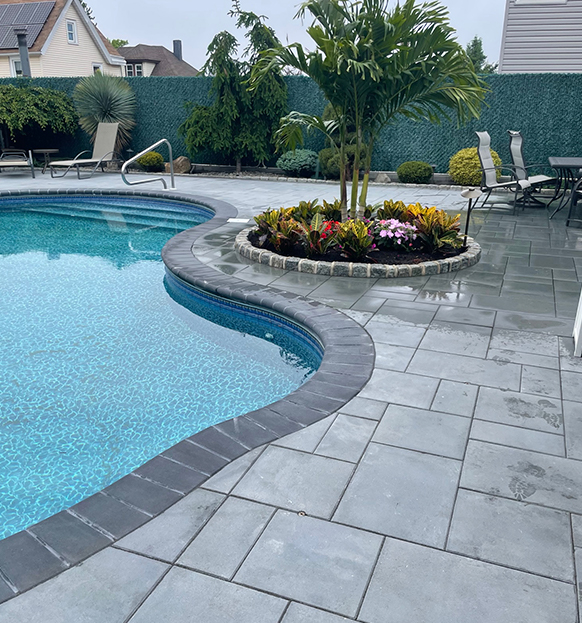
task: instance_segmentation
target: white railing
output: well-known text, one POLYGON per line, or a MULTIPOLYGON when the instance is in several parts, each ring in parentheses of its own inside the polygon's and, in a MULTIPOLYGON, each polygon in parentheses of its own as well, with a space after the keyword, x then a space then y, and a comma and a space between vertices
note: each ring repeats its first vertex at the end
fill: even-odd
POLYGON ((126 172, 129 166, 139 158, 163 144, 167 144, 169 151, 169 159, 170 169, 171 185, 170 190, 176 190, 174 174, 173 153, 170 142, 166 139, 161 139, 161 140, 152 145, 131 158, 124 163, 121 170, 121 175, 124 183, 131 186, 136 185, 159 181, 163 183, 164 189, 168 190, 166 181, 163 176, 158 176, 147 179, 130 181, 126 178, 126 172))

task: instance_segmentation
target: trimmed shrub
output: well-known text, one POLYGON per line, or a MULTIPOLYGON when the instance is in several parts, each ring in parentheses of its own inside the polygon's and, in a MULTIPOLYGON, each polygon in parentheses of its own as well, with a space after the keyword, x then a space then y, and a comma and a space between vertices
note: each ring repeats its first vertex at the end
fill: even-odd
MULTIPOLYGON (((319 153, 322 174, 329 179, 340 179, 340 155, 336 148, 331 147, 322 149, 319 153)), ((355 157, 356 149, 356 145, 346 145, 346 153, 348 164, 348 178, 352 177, 353 164, 355 157)), ((360 157, 360 163, 363 164, 365 157, 365 150, 362 149, 360 157)))
POLYGON ((433 175, 433 171, 431 165, 422 161, 408 161, 400 165, 397 170, 397 174, 400 182, 411 184, 425 184, 429 183, 433 175))
POLYGON ((298 150, 286 152, 277 161, 276 166, 282 170, 287 175, 294 177, 311 177, 316 172, 318 153, 307 149, 296 149, 298 150))
MULTIPOLYGON (((450 160, 449 167, 449 174, 455 184, 466 186, 480 186, 482 179, 482 171, 477 149, 476 147, 459 150, 450 160)), ((502 163, 496 151, 491 150, 494 164, 499 167, 502 163)), ((497 180, 501 175, 501 171, 497 170, 497 180)))
POLYGON ((146 171, 151 172, 163 172, 165 169, 165 165, 164 160, 162 155, 157 152, 153 151, 145 154, 136 160, 137 164, 141 167, 146 171))

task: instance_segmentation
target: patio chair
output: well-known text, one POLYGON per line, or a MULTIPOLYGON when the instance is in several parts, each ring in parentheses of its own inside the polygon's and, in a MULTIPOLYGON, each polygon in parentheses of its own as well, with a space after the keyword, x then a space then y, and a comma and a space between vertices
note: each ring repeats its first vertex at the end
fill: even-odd
POLYGON ((35 177, 34 165, 31 151, 27 152, 23 150, 13 149, 5 149, 0 156, 0 171, 4 169, 16 169, 29 168, 33 179, 35 177))
POLYGON ((476 132, 479 140, 478 150, 478 154, 481 165, 482 171, 481 191, 486 194, 481 206, 482 208, 493 191, 497 190, 506 189, 514 192, 513 206, 515 211, 518 204, 519 193, 523 194, 531 185, 527 179, 517 179, 514 168, 506 165, 495 166, 491 152, 491 139, 488 132, 476 132), (511 175, 513 180, 504 182, 498 182, 496 173, 500 170, 507 170, 511 175))
POLYGON ((530 184, 530 188, 524 189, 523 196, 517 201, 524 206, 535 205, 546 207, 546 204, 533 196, 533 193, 540 190, 542 186, 551 183, 555 185, 558 181, 558 177, 551 177, 544 174, 530 175, 529 170, 533 168, 543 168, 548 166, 543 164, 530 165, 526 165, 523 155, 523 138, 520 131, 507 130, 510 137, 510 151, 516 180, 527 180, 530 184))
POLYGON ((83 154, 88 153, 88 150, 81 152, 72 160, 67 160, 51 161, 48 165, 51 171, 51 177, 64 177, 75 166, 78 179, 86 179, 92 177, 100 165, 103 171, 104 164, 113 160, 115 155, 115 146, 119 123, 99 123, 95 138, 92 156, 91 158, 80 158, 83 154), (89 175, 82 178, 80 172, 80 166, 94 166, 89 175), (66 167, 64 174, 55 174, 54 167, 66 167))

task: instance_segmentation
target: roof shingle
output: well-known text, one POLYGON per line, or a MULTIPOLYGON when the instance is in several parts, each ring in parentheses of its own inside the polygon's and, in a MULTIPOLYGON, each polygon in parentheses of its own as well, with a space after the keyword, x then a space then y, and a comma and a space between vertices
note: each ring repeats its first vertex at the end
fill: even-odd
POLYGON ((148 62, 157 63, 151 76, 197 76, 200 72, 185 61, 179 59, 169 50, 162 46, 156 46, 141 44, 134 46, 125 46, 118 49, 117 53, 124 57, 129 62, 148 62))
MULTIPOLYGON (((40 52, 45 44, 48 38, 60 16, 67 3, 67 0, 55 0, 53 8, 45 22, 44 25, 34 43, 29 49, 30 52, 40 52)), ((116 49, 110 43, 102 33, 97 29, 98 34, 110 55, 119 56, 116 49)), ((0 6, 9 5, 20 5, 35 2, 39 3, 39 0, 0 0, 0 6)), ((17 51, 17 47, 9 50, 1 50, 7 52, 17 51)))

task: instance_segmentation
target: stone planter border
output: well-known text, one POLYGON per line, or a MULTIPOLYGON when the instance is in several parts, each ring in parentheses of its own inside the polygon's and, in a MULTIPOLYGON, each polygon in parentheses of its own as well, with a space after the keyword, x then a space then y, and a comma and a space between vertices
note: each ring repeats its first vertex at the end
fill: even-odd
POLYGON ((248 235, 255 228, 246 228, 238 234, 235 241, 235 250, 244 257, 256 262, 275 268, 319 275, 364 278, 391 278, 433 275, 452 272, 470 267, 479 262, 481 255, 481 246, 468 236, 468 251, 454 257, 415 264, 394 265, 386 264, 371 264, 348 262, 334 262, 316 261, 294 257, 286 257, 267 250, 256 248, 248 239, 248 235))

